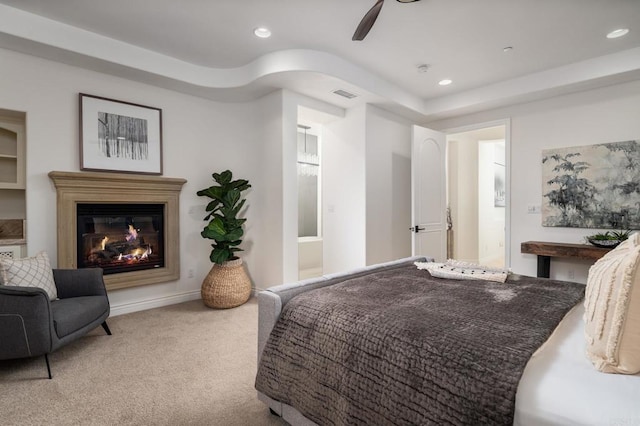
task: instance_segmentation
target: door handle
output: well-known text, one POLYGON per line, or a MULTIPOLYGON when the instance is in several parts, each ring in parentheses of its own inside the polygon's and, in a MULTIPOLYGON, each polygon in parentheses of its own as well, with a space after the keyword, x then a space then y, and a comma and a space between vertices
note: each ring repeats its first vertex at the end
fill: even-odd
POLYGON ((410 230, 416 233, 418 233, 420 231, 425 230, 425 228, 421 228, 417 225, 415 226, 410 228, 410 230))

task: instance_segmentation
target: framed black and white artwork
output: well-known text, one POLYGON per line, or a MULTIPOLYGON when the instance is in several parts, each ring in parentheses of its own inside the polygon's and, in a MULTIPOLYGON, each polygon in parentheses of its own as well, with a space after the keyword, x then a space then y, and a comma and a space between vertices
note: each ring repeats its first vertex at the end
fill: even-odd
POLYGON ((80 93, 80 170, 134 173, 157 175, 162 175, 162 109, 80 93))

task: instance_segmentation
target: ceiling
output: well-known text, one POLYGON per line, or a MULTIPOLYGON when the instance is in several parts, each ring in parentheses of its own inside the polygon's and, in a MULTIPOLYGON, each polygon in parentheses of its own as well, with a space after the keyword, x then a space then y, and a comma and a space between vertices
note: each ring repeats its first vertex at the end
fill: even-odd
POLYGON ((240 101, 256 98, 278 88, 287 88, 346 108, 366 101, 410 117, 428 120, 544 97, 579 89, 640 78, 640 0, 425 0, 405 4, 392 0, 386 0, 376 23, 364 41, 351 41, 355 28, 374 0, 86 0, 0 0, 0 46, 217 100, 240 101), (620 39, 606 39, 606 33, 618 28, 628 28, 631 32, 620 39), (260 26, 269 27, 273 36, 267 39, 255 38, 253 29, 260 26), (350 101, 331 93, 339 88, 359 95, 350 101), (437 85, 445 77, 454 81, 448 86, 437 85), (428 64, 428 72, 418 72, 418 65, 428 64))

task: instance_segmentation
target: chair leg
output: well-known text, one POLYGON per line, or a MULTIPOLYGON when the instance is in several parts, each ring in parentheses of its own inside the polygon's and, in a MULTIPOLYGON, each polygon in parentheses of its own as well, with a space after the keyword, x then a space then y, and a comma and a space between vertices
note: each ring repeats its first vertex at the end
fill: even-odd
POLYGON ((105 321, 101 324, 103 328, 107 334, 108 335, 112 335, 112 334, 106 322, 107 321, 105 321))
POLYGON ((48 373, 48 378, 51 379, 52 379, 51 368, 50 370, 50 365, 48 357, 48 354, 44 354, 48 373))

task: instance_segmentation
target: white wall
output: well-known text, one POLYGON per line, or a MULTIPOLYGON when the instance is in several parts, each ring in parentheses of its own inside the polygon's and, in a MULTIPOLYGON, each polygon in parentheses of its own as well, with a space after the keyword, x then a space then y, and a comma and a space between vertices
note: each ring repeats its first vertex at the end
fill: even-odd
POLYGON ((409 256, 411 255, 411 177, 411 122, 373 106, 368 106, 366 110, 366 144, 365 148, 366 178, 366 264, 369 265, 409 256))
POLYGON ((471 133, 464 133, 447 138, 448 170, 449 185, 448 198, 453 226, 453 258, 470 262, 478 262, 478 139, 471 133))
POLYGON ((251 244, 250 249, 254 249, 253 244, 260 248, 253 260, 257 265, 256 271, 260 271, 261 276, 259 281, 254 280, 255 288, 266 288, 283 282, 284 264, 282 256, 284 243, 283 236, 285 225, 283 214, 284 203, 282 166, 283 162, 283 128, 282 117, 283 93, 278 91, 257 100, 258 115, 254 117, 250 116, 245 117, 246 121, 255 119, 255 123, 247 123, 249 128, 255 127, 251 136, 254 143, 254 152, 245 154, 255 160, 252 174, 256 177, 251 181, 252 187, 251 191, 257 195, 258 202, 249 208, 254 215, 253 220, 248 217, 245 227, 246 236, 245 243, 251 244), (264 241, 254 239, 263 237, 264 241))
MULTIPOLYGON (((425 124, 426 126, 442 130, 511 117, 511 267, 516 273, 536 275, 536 256, 520 254, 520 243, 529 240, 580 243, 584 241, 583 237, 594 232, 586 229, 542 227, 540 214, 527 214, 527 205, 540 205, 542 200, 541 165, 541 153, 543 149, 640 139, 640 121, 637 116, 640 109, 640 80, 577 93, 536 102, 425 124)), ((554 278, 569 280, 572 272, 576 281, 586 282, 589 262, 555 259, 551 262, 551 274, 554 278)))
MULTIPOLYGON (((206 200, 195 195, 196 191, 212 184, 211 173, 231 168, 236 178, 248 178, 253 187, 248 193, 247 222, 243 257, 256 287, 262 287, 282 281, 281 235, 272 236, 282 225, 282 171, 278 172, 282 151, 272 150, 273 145, 282 141, 282 94, 276 93, 252 103, 219 103, 6 50, 0 49, 0 108, 26 112, 27 134, 27 240, 30 255, 45 249, 56 265, 56 191, 47 174, 50 170, 79 171, 78 140, 78 92, 85 93, 157 107, 163 109, 163 132, 164 176, 186 178, 180 201, 180 231, 181 277, 179 281, 110 292, 110 298, 114 312, 132 310, 199 297, 200 284, 212 265, 209 260, 210 242, 200 237, 206 200), (194 272, 193 278, 186 278, 189 270, 194 272)), ((295 120, 292 131, 295 139, 295 120)))
POLYGON ((322 181, 323 193, 323 270, 325 274, 361 267, 366 264, 366 210, 365 197, 366 186, 365 167, 365 129, 366 107, 359 107, 347 110, 344 119, 325 124, 321 144, 323 167, 322 181))

